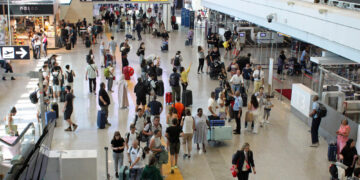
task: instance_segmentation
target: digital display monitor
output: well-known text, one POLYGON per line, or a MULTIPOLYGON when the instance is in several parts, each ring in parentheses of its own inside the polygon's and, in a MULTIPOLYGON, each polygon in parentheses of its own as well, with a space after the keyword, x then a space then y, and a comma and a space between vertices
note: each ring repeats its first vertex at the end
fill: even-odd
POLYGON ((260 33, 260 37, 266 37, 266 33, 260 33))
POLYGON ((241 37, 245 37, 245 33, 240 33, 239 36, 241 37))

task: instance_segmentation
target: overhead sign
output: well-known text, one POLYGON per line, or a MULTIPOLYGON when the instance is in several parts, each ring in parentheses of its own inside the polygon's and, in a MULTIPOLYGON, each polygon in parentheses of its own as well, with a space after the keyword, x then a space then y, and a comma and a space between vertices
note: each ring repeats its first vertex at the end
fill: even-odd
POLYGON ((138 3, 145 2, 149 2, 162 3, 166 3, 170 1, 168 0, 79 0, 82 2, 126 2, 133 3, 140 2, 138 3))
MULTIPOLYGON (((53 15, 54 13, 54 8, 52 4, 48 4, 44 5, 45 4, 39 5, 30 4, 26 4, 24 5, 10 5, 10 14, 13 15, 53 15)), ((6 4, 5 6, 5 14, 7 14, 8 9, 6 4)), ((0 14, 3 14, 3 8, 0 8, 0 14)))
POLYGON ((18 59, 21 60, 26 60, 30 59, 30 55, 29 46, 0 46, 0 53, 3 59, 10 60, 18 59))

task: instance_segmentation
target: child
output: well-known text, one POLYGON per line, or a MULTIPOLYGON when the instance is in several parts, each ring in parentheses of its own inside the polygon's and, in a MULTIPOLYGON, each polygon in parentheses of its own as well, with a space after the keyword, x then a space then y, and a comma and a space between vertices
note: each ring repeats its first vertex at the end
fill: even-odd
POLYGON ((266 96, 266 101, 264 103, 264 115, 265 123, 268 123, 269 125, 268 117, 269 119, 271 108, 275 106, 271 103, 270 96, 266 96))

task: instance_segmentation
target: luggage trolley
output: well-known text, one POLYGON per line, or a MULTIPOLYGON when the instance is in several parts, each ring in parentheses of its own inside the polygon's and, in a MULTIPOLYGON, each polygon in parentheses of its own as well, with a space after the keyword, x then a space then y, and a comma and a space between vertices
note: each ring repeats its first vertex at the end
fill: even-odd
POLYGON ((208 142, 215 142, 215 144, 219 144, 221 141, 228 140, 232 140, 232 127, 230 126, 225 126, 225 120, 216 120, 217 118, 210 116, 208 118, 210 123, 210 127, 208 132, 207 137, 208 142))

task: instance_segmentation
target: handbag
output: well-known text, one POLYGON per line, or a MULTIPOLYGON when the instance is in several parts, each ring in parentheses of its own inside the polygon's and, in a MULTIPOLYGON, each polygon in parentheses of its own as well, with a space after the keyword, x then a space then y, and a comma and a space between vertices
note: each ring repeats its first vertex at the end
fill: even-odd
POLYGON ((246 112, 245 121, 248 122, 252 122, 254 120, 253 113, 249 111, 246 112))

